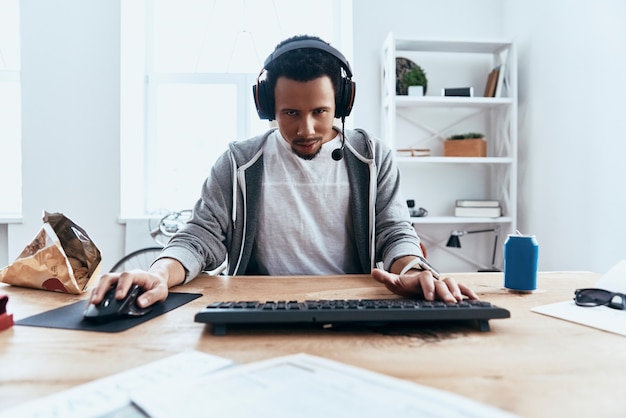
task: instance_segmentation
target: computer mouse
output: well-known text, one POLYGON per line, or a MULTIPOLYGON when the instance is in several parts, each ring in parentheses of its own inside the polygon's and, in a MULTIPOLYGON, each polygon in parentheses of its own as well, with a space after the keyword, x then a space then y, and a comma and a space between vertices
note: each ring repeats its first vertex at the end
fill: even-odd
POLYGON ((100 303, 96 304, 88 304, 83 316, 85 320, 93 322, 107 322, 118 319, 132 317, 141 316, 151 311, 152 307, 140 308, 136 303, 138 296, 145 291, 138 285, 134 284, 129 290, 127 294, 123 299, 119 300, 115 299, 116 285, 111 286, 100 303))

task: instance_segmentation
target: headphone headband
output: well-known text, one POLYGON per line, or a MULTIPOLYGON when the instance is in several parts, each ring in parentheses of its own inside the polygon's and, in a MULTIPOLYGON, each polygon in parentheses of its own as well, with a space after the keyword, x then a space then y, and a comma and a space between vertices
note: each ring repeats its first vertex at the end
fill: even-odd
POLYGON ((298 49, 316 49, 321 50, 335 57, 340 63, 344 69, 348 78, 352 78, 352 71, 348 62, 345 57, 341 52, 325 42, 321 40, 311 39, 305 39, 303 40, 298 40, 287 43, 277 49, 267 57, 264 63, 264 69, 266 69, 271 62, 288 52, 298 49))

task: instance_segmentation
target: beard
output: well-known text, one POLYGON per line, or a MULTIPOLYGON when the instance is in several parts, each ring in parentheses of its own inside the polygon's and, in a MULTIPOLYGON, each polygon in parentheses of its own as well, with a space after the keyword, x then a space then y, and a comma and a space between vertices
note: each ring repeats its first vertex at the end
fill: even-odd
POLYGON ((311 154, 304 154, 300 153, 292 147, 292 150, 296 156, 297 155, 300 158, 304 160, 311 160, 313 159, 319 155, 321 151, 321 146, 315 153, 311 154))
POLYGON ((298 145, 311 141, 311 139, 294 139, 291 144, 291 148, 292 152, 302 159, 307 160, 313 160, 316 156, 320 154, 323 144, 321 144, 323 138, 313 138, 316 142, 320 142, 320 146, 316 150, 315 152, 311 153, 303 153, 299 151, 298 145))

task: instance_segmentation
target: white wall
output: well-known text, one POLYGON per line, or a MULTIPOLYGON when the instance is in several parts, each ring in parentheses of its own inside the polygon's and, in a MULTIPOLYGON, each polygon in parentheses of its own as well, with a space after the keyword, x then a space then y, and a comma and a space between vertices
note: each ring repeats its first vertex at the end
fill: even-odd
POLYGON ((517 43, 519 70, 519 178, 518 227, 522 232, 536 235, 540 246, 540 270, 589 270, 603 272, 626 256, 626 244, 621 242, 625 228, 626 201, 620 184, 626 177, 626 142, 620 137, 625 113, 626 83, 622 82, 626 59, 626 4, 619 0, 579 0, 574 4, 566 1, 512 0, 504 2, 499 0, 448 0, 435 2, 427 0, 390 0, 384 1, 355 1, 354 18, 355 79, 359 87, 354 113, 355 126, 364 127, 379 135, 379 50, 385 36, 391 30, 397 37, 490 38, 511 39, 517 43))
POLYGON ((626 244, 623 240, 626 230, 626 198, 623 192, 623 182, 626 178, 626 143, 620 133, 624 124, 626 85, 623 81, 626 64, 626 3, 620 0, 589 0, 573 2, 560 1, 517 0, 508 3, 505 28, 514 41, 518 42, 519 82, 520 206, 520 229, 537 234, 542 255, 540 265, 544 269, 583 269, 603 272, 626 257, 626 244))
POLYGON ((103 269, 123 254, 123 227, 118 222, 120 194, 119 177, 119 46, 120 11, 119 0, 23 0, 21 3, 22 84, 23 136, 22 140, 23 170, 23 223, 8 225, 9 260, 13 260, 41 228, 43 210, 63 213, 86 230, 103 254, 103 269))
MULTIPOLYGON (((604 271, 626 256, 626 245, 622 243, 625 227, 626 202, 620 182, 626 178, 626 142, 621 137, 626 83, 622 83, 622 69, 626 67, 626 4, 620 0, 579 0, 574 4, 568 1, 502 0, 354 0, 354 58, 352 64, 359 89, 353 119, 354 125, 379 134, 379 50, 385 35, 390 31, 401 37, 439 37, 508 38, 517 42, 519 61, 519 136, 520 172, 519 229, 538 235, 541 270, 583 270, 604 271)), ((42 210, 63 212, 86 229, 103 252, 105 268, 123 254, 123 226, 118 223, 119 199, 119 0, 22 0, 21 5, 22 36, 24 224, 8 225, 8 257, 12 260, 40 228, 42 210)))

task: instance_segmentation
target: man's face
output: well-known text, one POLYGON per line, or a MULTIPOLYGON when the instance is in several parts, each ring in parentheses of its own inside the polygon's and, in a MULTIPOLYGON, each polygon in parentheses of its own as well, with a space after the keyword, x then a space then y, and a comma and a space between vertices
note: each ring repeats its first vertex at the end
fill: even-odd
POLYGON ((290 145, 294 153, 303 159, 313 159, 320 151, 323 143, 330 141, 336 136, 333 126, 335 111, 335 96, 333 86, 329 77, 324 76, 307 82, 294 81, 285 77, 278 77, 275 88, 275 102, 276 120, 281 134, 290 145))

